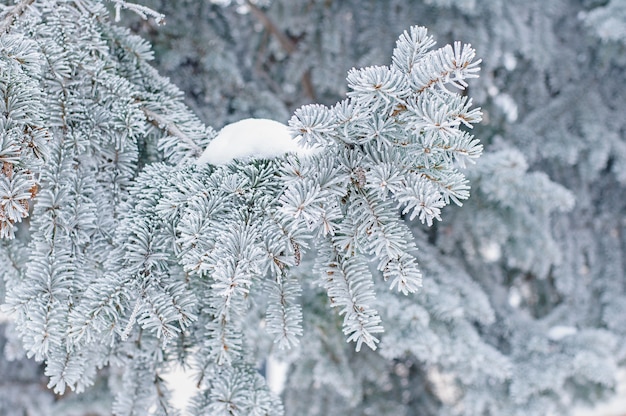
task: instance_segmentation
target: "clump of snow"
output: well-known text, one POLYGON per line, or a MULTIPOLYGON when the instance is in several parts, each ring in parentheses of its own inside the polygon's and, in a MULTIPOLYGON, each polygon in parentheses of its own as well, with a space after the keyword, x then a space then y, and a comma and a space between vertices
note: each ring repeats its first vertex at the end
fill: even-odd
POLYGON ((270 158, 293 152, 303 156, 313 153, 317 149, 306 149, 299 146, 296 139, 292 138, 287 125, 268 119, 245 119, 225 126, 210 143, 196 162, 197 166, 209 163, 215 165, 223 165, 229 163, 235 159, 260 158, 270 158))
POLYGON ((558 341, 568 336, 574 335, 578 332, 577 328, 570 326, 564 326, 558 325, 550 328, 547 335, 549 339, 554 341, 558 341))
POLYGON ((505 52, 503 56, 503 64, 505 68, 509 71, 513 71, 516 68, 517 64, 517 60, 515 57, 515 55, 509 52, 505 52))
POLYGON ((516 287, 514 286, 510 288, 508 296, 508 302, 511 307, 515 308, 519 308, 521 304, 523 299, 521 291, 516 287))
POLYGON ((501 257, 502 253, 501 246, 497 243, 493 241, 489 241, 480 246, 479 251, 484 260, 488 263, 492 263, 498 261, 501 257))

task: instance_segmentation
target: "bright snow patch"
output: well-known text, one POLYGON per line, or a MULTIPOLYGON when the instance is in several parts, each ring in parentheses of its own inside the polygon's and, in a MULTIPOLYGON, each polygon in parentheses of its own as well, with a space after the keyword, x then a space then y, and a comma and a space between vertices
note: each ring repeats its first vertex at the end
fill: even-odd
POLYGON ((304 149, 297 144, 296 140, 292 138, 287 126, 279 122, 267 119, 245 119, 225 126, 209 144, 203 153, 196 162, 197 166, 209 163, 215 165, 227 164, 235 159, 258 158, 270 158, 282 155, 290 152, 294 152, 304 156, 313 153, 314 149, 304 149))
POLYGON ((578 332, 576 327, 568 326, 564 326, 558 325, 550 328, 547 335, 549 339, 554 341, 558 341, 568 336, 574 335, 578 332))
POLYGON ((516 287, 514 286, 509 289, 508 302, 510 306, 517 309, 521 304, 523 299, 520 290, 516 287))
POLYGON ((288 363, 281 361, 272 354, 270 354, 267 360, 267 367, 266 379, 268 387, 271 391, 277 395, 279 395, 283 392, 286 382, 289 365, 288 363))
POLYGON ((502 254, 500 245, 497 242, 489 241, 482 245, 479 249, 479 251, 484 260, 488 263, 496 262, 500 259, 502 254))

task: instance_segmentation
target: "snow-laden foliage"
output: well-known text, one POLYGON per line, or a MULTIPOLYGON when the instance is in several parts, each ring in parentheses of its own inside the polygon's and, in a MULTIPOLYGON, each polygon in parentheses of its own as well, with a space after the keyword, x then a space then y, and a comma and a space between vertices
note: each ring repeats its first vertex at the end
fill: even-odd
MULTIPOLYGON (((614 388, 615 369, 626 358, 624 188, 626 175, 624 30, 626 19, 622 1, 556 0, 391 0, 387 1, 267 0, 141 0, 141 6, 118 0, 105 2, 109 16, 92 1, 62 1, 26 23, 48 0, 6 1, 2 7, 2 73, 21 81, 9 85, 3 106, 11 109, 10 138, 3 139, 5 191, 3 233, 16 237, 2 240, 0 267, 8 288, 27 288, 25 269, 45 270, 45 245, 33 256, 42 266, 31 266, 31 248, 44 230, 40 214, 49 212, 59 239, 66 228, 85 237, 83 248, 53 256, 79 259, 54 269, 54 299, 75 300, 68 316, 73 329, 67 338, 92 355, 99 340, 111 366, 97 372, 94 386, 79 395, 66 394, 51 404, 36 373, 18 379, 35 385, 32 402, 15 401, 16 390, 2 384, 0 392, 16 406, 39 406, 42 414, 82 414, 75 402, 107 383, 120 394, 114 408, 119 413, 169 410, 165 375, 172 361, 184 362, 197 375, 202 391, 192 402, 191 414, 283 409, 262 385, 260 374, 272 379, 276 358, 290 366, 281 397, 286 415, 521 415, 571 414, 578 403, 600 401, 614 388), (376 155, 363 132, 375 129, 386 140, 397 136, 404 116, 422 120, 423 137, 405 149, 425 164, 450 158, 460 167, 464 157, 430 139, 434 131, 451 146, 468 138, 448 134, 458 120, 443 120, 437 106, 427 108, 405 96, 396 74, 410 74, 410 85, 437 87, 438 76, 462 85, 446 62, 433 62, 414 72, 411 63, 428 55, 440 59, 465 53, 453 41, 471 42, 483 59, 480 77, 461 93, 483 108, 483 121, 472 130, 485 146, 485 154, 465 171, 473 192, 461 207, 449 206, 426 186, 378 162, 335 183, 321 174, 334 175, 341 166, 366 167, 376 155), (113 72, 131 83, 140 111, 130 140, 137 139, 137 157, 110 149, 100 165, 89 161, 105 144, 69 156, 81 178, 102 178, 71 188, 85 209, 68 214, 66 195, 38 210, 40 196, 56 180, 40 174, 55 152, 61 118, 44 111, 60 99, 72 113, 88 94, 79 86, 113 72), (197 158, 215 135, 179 104, 184 97, 144 63, 152 54, 145 44, 109 24, 116 19, 154 44, 154 65, 185 92, 185 102, 203 121, 217 128, 248 117, 286 121, 298 110, 292 124, 320 119, 303 144, 320 141, 335 158, 323 153, 314 159, 321 171, 296 156, 254 161, 247 152, 230 167, 183 167, 197 158), (228 265, 218 262, 227 250, 219 234, 225 230, 262 248, 241 254, 242 263, 261 258, 266 272, 237 263, 255 276, 229 289, 228 265), (423 279, 419 292, 404 296, 398 292, 400 269, 377 270, 389 247, 416 256, 423 279), (412 241, 367 239, 367 227, 344 215, 368 222, 359 192, 368 200, 385 198, 374 211, 395 236, 408 227, 412 241), (198 309, 218 291, 235 304, 244 298, 246 316, 233 314, 223 327, 210 318, 222 312, 198 309), (393 121, 352 111, 355 101, 382 109, 401 101, 408 108, 393 121), (293 240, 259 225, 270 214, 300 227, 293 240), (359 315, 384 328, 361 341, 361 352, 354 352, 359 332, 349 332, 359 315), (278 198, 265 213, 243 207, 262 187, 278 198), (346 272, 358 278, 362 311, 348 310, 346 272), (345 123, 357 133, 352 140, 333 127, 341 118, 338 101, 359 125, 345 123), (73 276, 93 269, 99 267, 83 297, 75 294, 73 276), (200 336, 222 333, 236 354, 221 353, 200 336), (104 173, 121 180, 119 198, 106 197, 107 188, 104 173), (192 226, 209 239, 187 244, 179 230, 192 226), (206 207, 194 188, 209 197, 226 194, 227 205, 206 207), (388 57, 399 32, 418 23, 430 30, 408 30, 392 59, 388 57), (50 95, 55 73, 64 74, 66 94, 50 95), (300 196, 303 209, 284 203, 287 189, 294 198, 301 187, 312 193, 300 196), (90 59, 106 61, 96 78, 84 75, 90 59), (399 227, 389 225, 387 203, 403 217, 399 227), (357 253, 341 262, 325 262, 339 244, 341 255, 357 253), (96 24, 105 40, 103 48, 92 30, 69 30, 96 24), (451 45, 436 53, 428 33, 451 45), (183 267, 182 258, 202 265, 202 272, 183 267), (187 224, 195 215, 212 218, 201 224, 187 224), (324 190, 307 188, 314 180, 329 184, 324 190), (57 25, 67 8, 80 11, 57 25), (40 39, 58 36, 56 49, 40 39), (111 232, 92 238, 96 225, 111 232), (251 220, 243 232, 237 214, 251 220), (429 197, 429 211, 415 203, 429 197), (258 178, 259 188, 249 189, 250 178, 258 178), (436 159, 424 157, 426 149, 437 152, 436 159), (110 158, 121 170, 104 167, 110 158), (21 52, 15 45, 36 42, 21 52), (93 319, 79 319, 90 308, 93 319), (350 226, 359 234, 340 234, 350 226), (424 120, 440 123, 433 131, 424 120), (315 101, 320 107, 297 109, 315 101), (276 179, 263 173, 275 169, 276 179)), ((124 143, 128 135, 102 108, 126 105, 126 92, 107 102, 99 84, 90 84, 98 103, 67 122, 71 138, 112 134, 124 143), (80 126, 104 125, 81 136, 75 133, 80 126), (102 113, 99 123, 84 123, 102 113)), ((67 166, 59 170, 65 194, 75 180, 67 166)), ((19 349, 15 331, 8 331, 12 358, 19 349)))
MULTIPOLYGON (((285 120, 286 109, 314 101, 331 107, 349 92, 343 76, 353 66, 386 65, 398 29, 421 23, 449 43, 459 39, 471 42, 483 59, 481 78, 471 81, 468 93, 483 110, 483 122, 473 130, 485 145, 485 155, 468 171, 473 195, 461 208, 442 209, 442 221, 425 230, 417 220, 411 224, 425 282, 418 296, 406 297, 378 298, 386 307, 378 307, 384 326, 379 349, 390 361, 374 361, 375 355, 354 354, 341 335, 341 321, 325 326, 321 318, 304 313, 303 327, 324 335, 323 342, 307 338, 307 359, 293 360, 284 395, 287 414, 400 414, 523 415, 570 414, 581 401, 600 401, 613 389, 615 365, 624 364, 626 341, 624 271, 626 248, 624 237, 625 119, 624 7, 622 1, 554 0, 486 0, 292 1, 288 0, 187 2, 183 8, 162 0, 145 2, 167 14, 169 24, 162 29, 131 23, 132 27, 155 42, 156 63, 188 93, 188 101, 205 120, 220 125, 250 115, 285 120), (425 254, 432 248, 436 256, 425 254)), ((303 311, 322 311, 326 293, 303 286, 303 311)), ((391 63, 401 69, 402 61, 391 63)))
MULTIPOLYGON (((194 414, 281 414, 284 407, 269 391, 256 367, 266 356, 268 348, 255 345, 262 327, 278 348, 296 347, 305 336, 302 285, 313 285, 326 291, 330 308, 322 315, 328 324, 337 321, 330 309, 334 307, 346 339, 358 352, 364 344, 375 351, 385 324, 378 292, 403 297, 418 290, 423 280, 415 257, 416 245, 402 214, 429 225, 441 220, 441 209, 452 202, 459 204, 469 196, 468 182, 459 168, 480 155, 483 147, 466 131, 482 118, 468 97, 459 95, 479 71, 473 48, 459 43, 430 51, 434 42, 423 27, 411 27, 397 42, 392 65, 354 69, 348 73, 348 98, 331 107, 310 104, 297 110, 289 123, 292 134, 311 155, 268 157, 262 142, 255 146, 260 151, 219 165, 195 163, 215 135, 182 104, 180 92, 148 65, 152 53, 146 43, 113 23, 105 5, 97 1, 25 1, 5 8, 2 56, 4 90, 2 220, 3 237, 16 239, 3 245, 6 304, 27 355, 45 361, 50 388, 60 395, 68 389, 82 392, 93 384, 101 367, 120 366, 122 375, 113 407, 114 414, 174 414, 162 375, 177 360, 191 366, 201 388, 193 403, 194 414), (299 271, 305 256, 315 254, 314 274, 299 271)), ((114 0, 115 14, 126 8, 161 19, 148 8, 114 0)))

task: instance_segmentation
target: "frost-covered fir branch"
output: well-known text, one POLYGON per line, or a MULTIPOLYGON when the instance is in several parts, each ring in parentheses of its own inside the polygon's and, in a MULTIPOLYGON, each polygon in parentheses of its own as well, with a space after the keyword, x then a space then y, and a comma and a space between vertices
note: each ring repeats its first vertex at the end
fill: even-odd
MULTIPOLYGON (((146 43, 113 25, 106 9, 99 1, 73 2, 40 1, 14 14, 10 33, 3 35, 5 101, 3 216, 4 237, 11 237, 16 223, 30 218, 17 240, 30 255, 8 275, 6 301, 27 354, 45 362, 50 387, 60 394, 68 388, 80 392, 91 385, 102 365, 123 366, 122 385, 113 408, 116 414, 141 414, 151 409, 171 414, 167 388, 161 381, 169 363, 183 357, 195 366, 201 392, 196 401, 197 411, 221 414, 281 413, 282 409, 254 369, 261 356, 248 339, 251 325, 265 325, 280 347, 294 346, 303 332, 298 266, 306 249, 316 250, 319 275, 315 282, 326 290, 331 306, 338 306, 346 340, 375 349, 383 326, 376 299, 376 277, 368 267, 372 259, 392 290, 415 293, 421 283, 411 233, 401 220, 401 210, 431 225, 445 205, 468 198, 467 183, 457 167, 480 155, 481 146, 460 128, 480 121, 480 113, 455 91, 466 87, 466 79, 475 78, 478 63, 469 44, 416 54, 434 44, 423 28, 414 27, 399 40, 393 60, 405 64, 355 69, 348 74, 349 98, 331 108, 315 104, 298 109, 289 125, 304 147, 319 147, 314 155, 242 159, 218 166, 196 166, 197 153, 216 135, 182 105, 180 92, 145 63, 152 57, 146 43), (251 324, 250 317, 264 307, 266 319, 251 324)), ((116 1, 116 8, 145 9, 116 1)))
MULTIPOLYGON (((105 9, 97 2, 64 3, 38 2, 20 11, 8 34, 2 36, 4 60, 18 70, 15 76, 3 71, 6 102, 12 104, 5 110, 3 173, 7 180, 6 201, 19 204, 23 209, 17 212, 14 205, 3 204, 2 225, 6 235, 12 236, 14 225, 22 217, 33 216, 19 236, 29 257, 22 263, 13 263, 14 275, 6 277, 7 299, 21 324, 22 339, 29 355, 47 359, 46 373, 57 391, 61 392, 68 386, 79 391, 92 384, 97 369, 109 361, 111 343, 91 336, 73 338, 75 331, 67 324, 80 308, 83 293, 92 285, 103 284, 106 259, 114 245, 113 239, 119 218, 119 206, 128 196, 128 187, 140 166, 138 162, 140 148, 142 164, 158 157, 156 142, 163 136, 161 130, 149 126, 141 106, 151 107, 171 116, 177 111, 185 117, 176 117, 181 129, 199 141, 201 146, 212 134, 188 113, 180 102, 180 94, 145 63, 150 53, 142 41, 109 24, 105 9), (78 341, 90 340, 91 349, 78 349, 78 341), (28 199, 37 194, 36 207, 29 209, 28 199), (23 174, 32 178, 30 184, 24 184, 23 174), (32 188, 31 192, 19 191, 19 186, 32 188)), ((84 323, 99 318, 97 309, 92 315, 81 316, 84 323)), ((116 295, 125 300, 127 294, 122 291, 116 295)), ((11 7, 6 12, 17 15, 11 7)), ((105 300, 102 306, 112 305, 105 300)))
MULTIPOLYGON (((420 267, 427 278, 409 314, 380 315, 385 323, 379 350, 397 365, 383 361, 367 367, 359 354, 351 355, 352 345, 344 345, 341 330, 319 324, 325 315, 303 322, 304 331, 326 336, 324 344, 307 341, 308 350, 329 351, 292 364, 302 371, 292 371, 285 390, 287 414, 348 414, 372 412, 402 414, 568 414, 580 402, 602 400, 612 389, 615 362, 623 362, 625 349, 603 335, 624 339, 623 241, 624 125, 621 109, 624 100, 623 11, 619 1, 595 2, 575 0, 502 2, 458 0, 366 2, 348 0, 340 2, 271 0, 258 3, 273 23, 296 43, 296 52, 286 55, 274 36, 259 26, 255 16, 232 3, 232 7, 207 7, 199 4, 183 9, 158 0, 150 0, 151 6, 168 12, 168 26, 156 33, 149 24, 132 26, 160 45, 155 62, 188 93, 188 102, 215 125, 253 115, 285 120, 285 108, 307 100, 298 80, 308 70, 318 98, 328 106, 346 96, 344 73, 353 65, 385 65, 397 28, 425 22, 440 39, 470 41, 481 52, 483 77, 471 83, 470 94, 487 115, 476 132, 487 145, 485 159, 471 175, 472 197, 460 210, 444 209, 444 220, 423 233, 420 225, 411 225, 421 251, 420 267), (428 265, 427 245, 446 254, 428 265), (489 349, 487 365, 478 350, 494 346, 502 356, 489 349), (590 344, 586 331, 606 331, 590 344), (558 339, 549 334, 561 327, 568 335, 558 339), (233 112, 214 110, 225 101, 233 112), (442 381, 459 388, 436 388, 442 381), (367 372, 381 375, 373 383, 367 372), (512 396, 511 386, 525 394, 512 396), (193 32, 184 29, 191 20, 193 32), (573 194, 577 203, 569 210, 573 194)), ((326 310, 319 300, 328 298, 323 291, 312 292, 303 286, 304 310, 326 310)), ((390 313, 407 309, 400 297, 388 299, 390 313)))

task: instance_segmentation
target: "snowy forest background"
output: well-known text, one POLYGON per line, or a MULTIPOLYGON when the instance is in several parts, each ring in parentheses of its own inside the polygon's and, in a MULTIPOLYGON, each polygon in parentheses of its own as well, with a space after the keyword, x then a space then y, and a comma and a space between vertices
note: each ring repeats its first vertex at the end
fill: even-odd
MULTIPOLYGON (((147 1, 137 2, 165 15, 165 26, 149 10, 145 19, 118 1, 17 1, 25 9, 16 16, 13 2, 5 2, 0 40, 4 120, 2 124, 3 192, 7 194, 21 168, 40 173, 39 193, 33 196, 32 217, 16 224, 16 238, 2 240, 0 253, 4 314, 11 317, 0 340, 0 415, 55 415, 158 414, 175 414, 164 377, 176 362, 198 370, 205 346, 194 335, 193 315, 202 310, 204 292, 198 292, 198 303, 181 304, 182 312, 168 328, 182 331, 167 344, 147 333, 157 328, 130 297, 112 306, 102 324, 73 345, 57 342, 69 351, 82 342, 92 345, 64 362, 38 342, 31 313, 41 298, 38 277, 34 263, 56 257, 79 258, 60 280, 82 282, 81 270, 93 267, 95 280, 77 289, 92 303, 122 280, 122 271, 109 275, 111 257, 94 266, 102 253, 149 229, 159 236, 158 222, 132 222, 149 211, 168 218, 165 205, 185 199, 190 211, 204 209, 177 187, 214 186, 201 169, 182 165, 224 125, 250 116, 288 122, 297 109, 312 102, 332 107, 351 91, 345 78, 350 69, 390 64, 397 37, 414 25, 426 26, 440 46, 458 41, 471 44, 481 61, 480 76, 460 92, 482 110, 482 120, 470 130, 483 146, 482 155, 462 170, 469 180, 471 197, 462 204, 441 207, 441 221, 425 222, 404 214, 422 276, 422 288, 405 296, 389 290, 372 264, 378 312, 384 328, 376 350, 346 342, 344 318, 331 311, 331 301, 318 281, 317 249, 312 248, 288 266, 301 284, 300 288, 280 287, 289 307, 301 303, 302 328, 297 343, 287 336, 288 349, 279 349, 256 318, 265 316, 265 305, 250 307, 250 320, 243 323, 241 355, 289 362, 288 378, 279 399, 266 389, 260 376, 268 361, 245 363, 259 372, 208 373, 215 381, 197 380, 202 387, 188 414, 389 415, 561 415, 611 400, 626 358, 626 38, 626 2, 619 0, 369 0, 147 1), (116 132, 116 140, 133 140, 139 150, 122 174, 93 162, 101 148, 81 129, 94 114, 82 103, 90 93, 129 115, 121 124, 101 125, 116 132), (13 135, 39 124, 67 133, 64 107, 44 107, 54 96, 80 114, 65 145, 81 154, 68 159, 69 150, 51 149, 44 164, 12 154, 13 135), (67 254, 46 243, 48 216, 65 203, 67 212, 67 254), (94 197, 103 181, 120 184, 120 224, 107 222, 104 213, 118 200, 94 197), (44 99, 28 101, 19 132, 9 132, 12 97, 40 97, 37 85, 43 85, 44 99), (137 92, 150 111, 135 111, 133 102, 111 100, 97 89, 101 85, 137 92), (147 46, 116 27, 123 27, 151 42, 155 57, 150 62, 165 79, 146 69, 147 46), (80 172, 57 187, 68 192, 46 197, 45 188, 71 169, 80 172), (15 40, 17 35, 40 39, 37 53, 19 55, 28 42, 15 40), (58 73, 28 78, 41 59, 58 73), (179 126, 195 143, 179 145, 171 126, 179 126), (56 386, 68 384, 64 396, 47 389, 48 374, 56 386), (32 356, 49 360, 48 368, 26 359, 23 344, 32 356), (20 79, 10 62, 17 55, 26 75, 20 79), (82 52, 94 49, 99 59, 87 65, 82 52), (236 406, 215 408, 225 396, 236 406), (112 67, 124 84, 106 77, 112 67), (55 78, 72 80, 56 91, 55 78), (43 41, 63 35, 54 48, 43 41), (103 329, 110 321, 120 325, 109 333, 103 329), (184 108, 174 84, 184 92, 184 108), (117 5, 121 21, 114 23, 117 5)), ((154 258, 154 271, 170 278, 183 270, 171 258, 154 258)), ((72 325, 94 305, 85 302, 65 316, 72 325)), ((357 170, 352 185, 357 190, 376 170, 357 170)), ((233 172, 253 172, 244 162, 233 166, 233 172)), ((174 287, 172 298, 185 299, 186 294, 174 287)), ((254 169, 276 169, 271 163, 254 169)))

